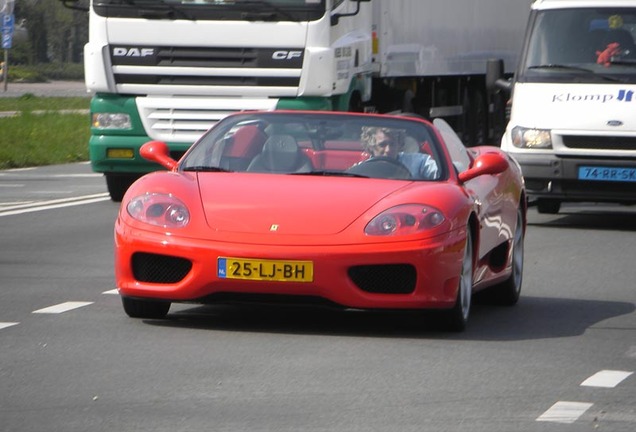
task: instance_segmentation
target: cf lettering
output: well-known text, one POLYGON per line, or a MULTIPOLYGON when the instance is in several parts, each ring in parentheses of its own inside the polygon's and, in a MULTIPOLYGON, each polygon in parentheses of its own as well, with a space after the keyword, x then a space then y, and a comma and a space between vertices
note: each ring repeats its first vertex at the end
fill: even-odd
POLYGON ((299 58, 303 55, 301 51, 275 51, 272 55, 272 59, 275 60, 290 60, 295 58, 299 58))

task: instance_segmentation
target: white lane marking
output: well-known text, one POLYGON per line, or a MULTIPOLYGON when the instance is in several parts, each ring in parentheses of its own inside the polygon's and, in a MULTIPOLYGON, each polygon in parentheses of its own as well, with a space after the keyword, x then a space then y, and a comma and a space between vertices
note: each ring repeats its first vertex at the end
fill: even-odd
POLYGON ((24 184, 14 184, 6 183, 2 183, 1 182, 0 187, 9 188, 18 188, 23 187, 26 185, 24 184))
POLYGON ((35 170, 37 168, 35 167, 28 167, 24 168, 16 168, 5 170, 5 172, 18 172, 35 170))
POLYGON ((556 403, 549 409, 535 420, 539 421, 561 423, 565 423, 569 424, 573 423, 590 408, 594 404, 590 403, 576 402, 560 401, 556 403))
POLYGON ((10 206, 0 210, 0 217, 5 216, 14 215, 45 210, 93 203, 97 202, 110 200, 109 193, 101 193, 99 194, 88 195, 77 197, 60 199, 36 202, 35 203, 10 206))
POLYGON ((24 169, 9 170, 2 172, 0 172, 0 176, 6 177, 7 176, 15 178, 24 179, 40 179, 44 180, 48 178, 90 178, 101 177, 104 175, 101 173, 81 173, 71 174, 73 173, 65 174, 45 174, 47 173, 29 175, 31 174, 22 174, 21 172, 33 170, 30 168, 24 169), (20 173, 20 174, 14 175, 16 173, 20 173))
POLYGON ((0 322, 0 330, 6 328, 20 324, 17 322, 0 322))
POLYGON ((119 294, 118 289, 113 289, 111 290, 105 291, 101 294, 112 295, 117 295, 119 294))
POLYGON ((60 303, 62 304, 55 305, 34 311, 31 313, 44 314, 57 314, 62 313, 92 304, 94 302, 89 302, 69 301, 71 302, 60 303))
POLYGON ((625 371, 607 370, 602 370, 593 375, 582 382, 581 386, 595 387, 612 388, 616 387, 617 385, 628 377, 634 373, 632 372, 625 371))

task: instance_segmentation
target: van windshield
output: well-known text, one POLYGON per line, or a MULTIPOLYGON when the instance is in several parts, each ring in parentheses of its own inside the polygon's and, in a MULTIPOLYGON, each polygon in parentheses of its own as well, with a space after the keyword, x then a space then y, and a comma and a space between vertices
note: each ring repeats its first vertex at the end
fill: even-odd
POLYGON ((636 34, 636 9, 626 8, 578 8, 576 9, 556 9, 539 11, 535 14, 532 29, 525 47, 525 52, 517 80, 527 82, 613 82, 636 83, 636 45, 634 41, 636 34))

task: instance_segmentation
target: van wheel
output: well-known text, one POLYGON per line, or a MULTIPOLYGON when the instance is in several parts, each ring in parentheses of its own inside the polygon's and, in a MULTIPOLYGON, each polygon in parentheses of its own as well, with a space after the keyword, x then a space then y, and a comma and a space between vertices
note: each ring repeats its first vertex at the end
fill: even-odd
POLYGON ((556 200, 548 199, 537 199, 537 209, 538 213, 545 214, 556 214, 560 211, 561 202, 556 200))

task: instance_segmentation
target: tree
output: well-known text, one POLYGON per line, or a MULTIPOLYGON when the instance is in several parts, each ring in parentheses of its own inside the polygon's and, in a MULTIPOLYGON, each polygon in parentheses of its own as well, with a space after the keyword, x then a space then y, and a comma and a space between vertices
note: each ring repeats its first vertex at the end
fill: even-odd
POLYGON ((88 13, 80 11, 68 9, 58 0, 23 0, 15 3, 15 13, 16 22, 24 22, 28 33, 28 62, 32 64, 55 62, 66 63, 78 63, 82 61, 83 46, 88 41, 88 13))

